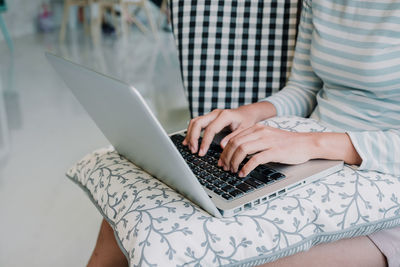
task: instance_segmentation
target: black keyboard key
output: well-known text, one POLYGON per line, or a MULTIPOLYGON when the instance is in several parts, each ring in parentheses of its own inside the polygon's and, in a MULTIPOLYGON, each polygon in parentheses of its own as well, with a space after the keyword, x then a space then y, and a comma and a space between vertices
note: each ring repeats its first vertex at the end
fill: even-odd
POLYGON ((251 177, 251 178, 246 179, 245 182, 255 188, 257 188, 257 189, 265 186, 265 183, 263 183, 260 181, 256 179, 251 177))
POLYGON ((231 177, 232 175, 230 173, 226 172, 222 172, 220 176, 218 177, 221 179, 227 179, 231 177))
POLYGON ((253 187, 246 183, 242 183, 238 185, 236 185, 236 189, 237 188, 246 193, 249 192, 253 191, 254 189, 253 187))
POLYGON ((280 180, 286 177, 284 174, 278 172, 273 174, 269 177, 275 180, 280 180))
POLYGON ((235 186, 240 184, 244 181, 241 181, 241 180, 234 177, 231 178, 233 179, 226 181, 233 186, 235 186))
POLYGON ((219 177, 219 175, 218 175, 220 171, 218 168, 219 167, 211 166, 210 174, 211 172, 214 176, 219 177))
POLYGON ((233 196, 230 195, 226 193, 224 193, 221 195, 224 199, 229 200, 233 199, 233 196))
POLYGON ((210 152, 210 155, 215 161, 217 163, 220 157, 220 153, 214 152, 210 152))
POLYGON ((190 162, 196 165, 198 165, 193 162, 193 161, 195 158, 196 157, 191 154, 187 155, 185 159, 187 161, 185 162, 190 162))
POLYGON ((254 170, 254 171, 262 173, 262 171, 266 169, 267 168, 263 165, 258 165, 254 170))
POLYGON ((212 191, 217 190, 215 189, 219 189, 218 188, 211 184, 209 184, 205 187, 212 191))
POLYGON ((213 175, 209 174, 205 176, 204 179, 205 180, 211 183, 214 183, 212 182, 216 179, 215 178, 213 175))
POLYGON ((232 191, 231 190, 230 195, 232 195, 234 197, 238 197, 244 194, 243 193, 243 192, 237 189, 236 189, 232 191))
POLYGON ((218 179, 220 179, 226 182, 229 180, 229 176, 228 178, 222 177, 221 176, 217 174, 216 176, 220 178, 218 179))
POLYGON ((206 171, 200 171, 200 173, 198 175, 199 177, 204 178, 209 175, 206 171))
POLYGON ((214 173, 213 172, 214 167, 210 165, 207 165, 207 167, 206 165, 204 169, 210 173, 214 173))
POLYGON ((197 172, 198 173, 199 173, 203 170, 197 166, 196 167, 195 166, 193 170, 197 172))
POLYGON ((225 194, 224 193, 220 188, 219 190, 218 188, 214 190, 214 194, 215 193, 219 195, 225 194))
POLYGON ((267 183, 268 181, 268 176, 265 175, 256 171, 254 171, 250 173, 250 176, 264 183, 267 183))
POLYGON ((277 180, 270 178, 269 177, 267 182, 265 183, 270 184, 271 184, 277 181, 277 180))
POLYGON ((198 166, 202 163, 199 159, 194 158, 194 157, 193 155, 193 160, 189 159, 192 163, 198 166))
POLYGON ((175 143, 181 143, 184 139, 185 137, 179 134, 178 134, 171 136, 172 141, 175 143))
POLYGON ((273 169, 266 169, 262 171, 262 174, 266 175, 264 176, 269 176, 275 172, 273 169))
POLYGON ((200 164, 198 164, 199 167, 204 169, 209 165, 205 162, 200 162, 200 164))
POLYGON ((215 159, 211 157, 206 155, 206 156, 203 157, 203 160, 207 162, 212 165, 214 165, 215 161, 215 159))
POLYGON ((212 158, 213 159, 209 159, 208 162, 210 164, 213 166, 218 167, 218 159, 212 158))
POLYGON ((232 186, 228 184, 226 185, 222 187, 221 186, 221 190, 222 190, 229 193, 230 192, 236 189, 232 186))
POLYGON ((220 187, 225 184, 224 181, 223 181, 219 179, 216 179, 212 182, 215 186, 220 187))
POLYGON ((219 153, 222 153, 222 149, 219 145, 211 144, 209 149, 212 151, 219 153))

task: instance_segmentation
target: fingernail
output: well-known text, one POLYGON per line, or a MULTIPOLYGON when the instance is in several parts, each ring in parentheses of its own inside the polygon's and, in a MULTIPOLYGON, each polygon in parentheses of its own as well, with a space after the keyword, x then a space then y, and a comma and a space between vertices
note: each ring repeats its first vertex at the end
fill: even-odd
POLYGON ((203 156, 205 154, 204 149, 200 149, 199 154, 199 156, 203 156))
POLYGON ((186 139, 184 140, 183 140, 182 144, 185 145, 187 145, 187 143, 186 139))
POLYGON ((222 141, 221 144, 222 148, 225 148, 227 142, 226 141, 222 141))
POLYGON ((220 158, 218 161, 218 166, 221 167, 222 166, 222 162, 220 158))
POLYGON ((239 177, 244 177, 244 172, 242 171, 239 172, 239 177))

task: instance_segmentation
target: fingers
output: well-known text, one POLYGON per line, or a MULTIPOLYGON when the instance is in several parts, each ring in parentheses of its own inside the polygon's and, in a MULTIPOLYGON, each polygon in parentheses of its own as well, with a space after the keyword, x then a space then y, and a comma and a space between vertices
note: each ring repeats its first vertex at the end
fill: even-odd
POLYGON ((230 161, 230 165, 231 171, 235 173, 239 171, 239 167, 240 165, 246 157, 247 155, 251 155, 268 149, 270 148, 265 146, 260 146, 260 143, 258 138, 257 140, 248 142, 244 144, 241 144, 235 151, 230 161))
MULTIPOLYGON (((241 155, 244 153, 251 154, 250 151, 245 151, 247 148, 247 143, 252 141, 259 140, 258 145, 259 149, 258 151, 268 148, 267 141, 262 142, 261 139, 265 133, 265 127, 258 125, 245 129, 235 134, 235 136, 231 137, 229 141, 226 145, 221 155, 219 163, 220 166, 223 166, 224 170, 229 170, 235 173, 240 162, 236 165, 232 165, 232 158, 235 153, 239 149, 238 153, 241 155)), ((252 147, 251 151, 255 150, 252 147)))
MULTIPOLYGON (((232 172, 237 172, 237 166, 232 166, 232 157, 237 151, 241 156, 243 153, 247 153, 248 146, 248 142, 251 142, 257 140, 262 137, 259 133, 253 129, 249 128, 249 129, 244 130, 240 133, 238 133, 235 137, 231 138, 221 154, 220 158, 219 165, 223 167, 225 171, 229 170, 232 172)), ((263 149, 261 142, 258 142, 258 148, 263 149)))
POLYGON ((224 137, 221 141, 220 144, 222 147, 224 149, 229 141, 230 140, 241 132, 246 128, 243 127, 238 127, 238 129, 237 129, 224 137))
POLYGON ((215 110, 210 113, 206 115, 195 118, 190 121, 185 139, 182 143, 185 145, 188 145, 192 153, 196 153, 198 150, 198 140, 200 136, 202 130, 208 126, 213 120, 215 120, 221 111, 222 110, 215 110))
POLYGON ((218 133, 227 126, 231 124, 232 120, 233 119, 226 115, 227 113, 223 111, 220 114, 213 122, 211 122, 204 132, 200 150, 199 153, 200 156, 204 156, 207 152, 209 148, 209 147, 213 140, 216 134, 218 133))
POLYGON ((271 149, 267 150, 266 150, 254 155, 250 159, 243 167, 240 171, 239 173, 239 177, 244 177, 246 176, 259 165, 271 162, 273 159, 274 151, 271 149))
POLYGON ((255 131, 260 131, 266 128, 267 127, 257 124, 250 127, 239 126, 236 130, 226 136, 221 140, 221 145, 224 149, 229 142, 229 141, 236 137, 242 136, 248 134, 249 134, 255 131))

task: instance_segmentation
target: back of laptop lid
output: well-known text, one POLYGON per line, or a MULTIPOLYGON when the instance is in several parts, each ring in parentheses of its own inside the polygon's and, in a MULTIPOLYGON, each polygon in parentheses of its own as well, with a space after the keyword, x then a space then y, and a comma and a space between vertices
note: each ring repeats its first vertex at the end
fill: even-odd
POLYGON ((158 121, 150 110, 137 90, 121 82, 90 70, 54 55, 46 53, 48 59, 78 100, 86 110, 106 137, 119 153, 134 163, 184 195, 214 216, 221 217, 219 212, 189 168, 158 121))

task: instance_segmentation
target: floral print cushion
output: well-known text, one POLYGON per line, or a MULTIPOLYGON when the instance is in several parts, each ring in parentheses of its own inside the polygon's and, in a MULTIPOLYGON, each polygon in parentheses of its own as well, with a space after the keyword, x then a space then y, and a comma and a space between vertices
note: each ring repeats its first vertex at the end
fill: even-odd
MULTIPOLYGON (((400 225, 400 177, 374 172, 362 172, 346 165, 343 170, 291 192, 267 203, 246 211, 234 217, 220 219, 213 217, 191 202, 117 153, 113 148, 104 148, 87 155, 67 172, 67 176, 79 185, 88 195, 90 199, 113 228, 119 245, 129 260, 130 266, 253 266, 272 261, 307 249, 319 243, 333 241, 344 238, 368 234, 383 229, 400 225)), ((292 131, 329 131, 314 120, 294 117, 279 117, 262 122, 268 125, 292 131)))

